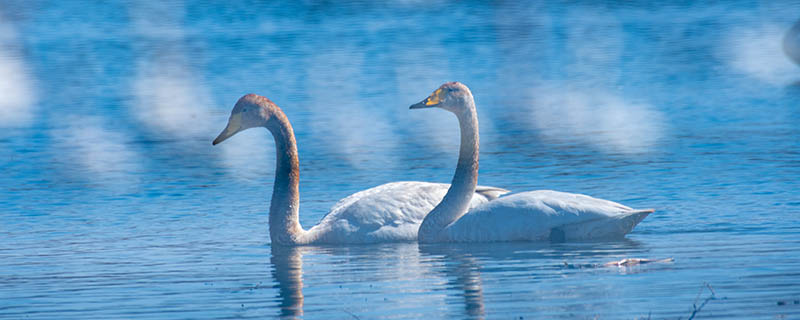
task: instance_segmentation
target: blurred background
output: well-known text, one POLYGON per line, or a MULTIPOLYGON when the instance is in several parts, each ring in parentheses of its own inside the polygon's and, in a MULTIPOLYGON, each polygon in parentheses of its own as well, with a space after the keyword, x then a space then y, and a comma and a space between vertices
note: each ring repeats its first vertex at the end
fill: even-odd
POLYGON ((377 308, 365 302, 399 290, 396 282, 383 283, 366 275, 397 275, 382 259, 408 247, 307 253, 321 275, 304 287, 321 297, 310 315, 348 317, 333 305, 354 305, 352 313, 369 317, 432 314, 444 317, 594 315, 631 318, 646 315, 689 316, 692 299, 704 281, 720 285, 730 299, 717 303, 717 312, 730 317, 799 314, 791 300, 800 298, 798 229, 800 164, 800 68, 784 54, 781 44, 787 31, 800 17, 799 1, 742 1, 713 3, 448 1, 227 2, 183 1, 4 1, 0 2, 0 284, 0 315, 53 317, 130 316, 137 309, 152 317, 171 310, 192 318, 275 315, 286 298, 272 289, 285 287, 265 270, 272 268, 266 215, 274 177, 274 146, 267 130, 249 129, 215 148, 209 143, 224 127, 233 104, 246 93, 269 97, 287 113, 297 135, 301 172, 301 223, 310 228, 339 199, 372 186, 396 180, 451 181, 459 143, 457 119, 443 110, 407 110, 446 81, 460 81, 470 87, 477 103, 481 134, 480 183, 518 191, 544 189, 583 193, 637 207, 659 209, 629 235, 630 242, 584 247, 536 246, 535 260, 520 247, 487 250, 509 253, 501 258, 460 251, 457 260, 447 260, 448 250, 427 255, 410 248, 413 259, 398 259, 396 267, 412 271, 404 281, 417 281, 415 295, 398 294, 377 308), (653 258, 676 257, 674 268, 636 275, 575 272, 576 276, 534 291, 538 279, 523 270, 538 270, 547 277, 562 278, 561 262, 600 263, 634 254, 653 258), (471 299, 462 314, 462 299, 437 300, 439 294, 459 295, 463 288, 424 272, 441 267, 445 270, 485 270, 483 284, 516 278, 502 287, 484 287, 479 310, 471 299), (336 268, 355 253, 365 261, 338 288, 323 286, 344 271, 336 268), (608 296, 621 287, 640 299, 565 301, 567 295, 608 296), (364 282, 353 298, 331 301, 322 298, 364 282), (234 288, 264 282, 269 289, 251 297, 234 288), (133 298, 125 308, 115 308, 122 300, 98 298, 108 294, 133 298), (240 314, 237 300, 260 306, 240 314), (511 259, 520 269, 504 270, 503 259, 511 259), (657 297, 651 292, 653 282, 663 285, 657 297), (609 303, 631 306, 611 310, 609 303))

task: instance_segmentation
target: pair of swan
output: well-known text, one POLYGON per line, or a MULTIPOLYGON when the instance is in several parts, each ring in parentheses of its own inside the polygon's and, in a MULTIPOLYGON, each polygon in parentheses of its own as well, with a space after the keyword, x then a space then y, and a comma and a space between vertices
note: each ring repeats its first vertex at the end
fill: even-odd
POLYGON ((226 127, 214 141, 214 146, 242 130, 257 127, 265 127, 272 133, 276 146, 277 161, 274 186, 269 213, 269 231, 273 243, 284 245, 367 243, 409 241, 434 242, 543 241, 588 240, 623 237, 653 210, 635 210, 620 204, 583 195, 551 191, 532 191, 502 196, 510 191, 501 188, 477 186, 479 141, 477 113, 471 91, 458 81, 444 84, 426 99, 409 107, 415 109, 438 107, 453 113, 458 117, 461 134, 461 142, 457 167, 451 184, 409 181, 389 183, 355 193, 339 201, 317 225, 308 230, 303 229, 299 222, 299 165, 295 138, 292 127, 283 111, 267 98, 253 94, 242 96, 234 107, 226 127))

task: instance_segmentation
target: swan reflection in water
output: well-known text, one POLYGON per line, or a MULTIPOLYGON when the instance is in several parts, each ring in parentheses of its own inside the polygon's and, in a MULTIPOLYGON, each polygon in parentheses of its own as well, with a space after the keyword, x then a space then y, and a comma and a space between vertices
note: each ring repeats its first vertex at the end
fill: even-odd
POLYGON ((470 246, 447 244, 419 244, 419 250, 420 254, 433 260, 439 260, 443 262, 443 267, 441 271, 441 276, 447 278, 447 288, 459 293, 452 300, 463 300, 465 313, 471 318, 478 319, 485 317, 485 311, 482 286, 480 272, 480 266, 476 257, 467 250, 470 246))
POLYGON ((273 278, 278 285, 280 306, 280 316, 284 318, 295 318, 303 315, 303 308, 304 298, 303 294, 302 265, 302 251, 308 250, 308 247, 294 247, 272 246, 272 252, 270 260, 273 267, 271 272, 273 278))
MULTIPOLYGON (((304 316, 305 297, 304 293, 303 262, 304 256, 314 265, 321 260, 326 260, 325 265, 339 265, 333 270, 322 271, 327 275, 320 275, 324 280, 334 276, 338 284, 352 287, 367 284, 393 289, 393 293, 402 292, 401 301, 392 301, 390 305, 375 305, 376 310, 386 306, 404 308, 399 312, 408 312, 408 308, 421 307, 404 299, 419 299, 419 293, 426 295, 425 303, 438 296, 425 294, 443 289, 447 297, 438 305, 461 306, 454 309, 448 307, 446 317, 481 319, 488 316, 484 301, 487 295, 484 278, 488 278, 495 291, 506 281, 524 281, 535 285, 518 295, 520 299, 540 294, 535 284, 604 268, 613 272, 632 273, 643 272, 647 269, 603 266, 607 262, 646 255, 643 248, 634 240, 624 239, 615 242, 542 244, 520 243, 442 244, 401 243, 355 246, 302 246, 298 247, 272 246, 271 273, 278 290, 279 316, 283 318, 295 318, 304 316)), ((342 313, 362 317, 357 309, 346 309, 352 306, 341 306, 342 313)), ((320 279, 314 271, 305 273, 313 277, 305 280, 316 284, 320 279)), ((590 296, 602 292, 587 292, 590 296)))

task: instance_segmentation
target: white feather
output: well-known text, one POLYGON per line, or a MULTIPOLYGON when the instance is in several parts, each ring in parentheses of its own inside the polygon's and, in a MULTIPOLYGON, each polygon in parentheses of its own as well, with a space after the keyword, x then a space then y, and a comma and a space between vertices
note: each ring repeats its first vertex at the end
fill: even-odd
MULTIPOLYGON (((309 230, 305 236, 316 240, 312 243, 368 243, 410 241, 416 241, 419 227, 424 218, 443 198, 450 186, 449 184, 411 181, 402 181, 389 183, 358 192, 339 201, 320 222, 309 230)), ((478 186, 470 202, 470 208, 486 203, 510 191, 499 188, 478 186)))
POLYGON ((617 203, 584 195, 545 190, 524 192, 510 195, 478 205, 472 209, 458 220, 444 229, 442 235, 446 241, 469 242, 512 241, 560 241, 620 238, 629 232, 653 210, 636 210, 617 203))

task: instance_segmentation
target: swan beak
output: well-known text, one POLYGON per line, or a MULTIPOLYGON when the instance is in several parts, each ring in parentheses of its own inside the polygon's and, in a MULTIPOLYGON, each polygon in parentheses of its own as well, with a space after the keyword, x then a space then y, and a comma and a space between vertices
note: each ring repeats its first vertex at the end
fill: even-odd
POLYGON ((225 129, 224 129, 212 143, 212 145, 218 144, 232 136, 241 131, 241 114, 237 113, 236 114, 232 114, 225 129))
POLYGON ((436 91, 424 100, 416 104, 410 106, 409 109, 417 109, 437 107, 442 101, 442 89, 437 89, 436 91))
POLYGON ((409 109, 414 109, 431 108, 435 106, 433 105, 427 105, 426 103, 427 99, 415 104, 414 104, 409 107, 409 109))

